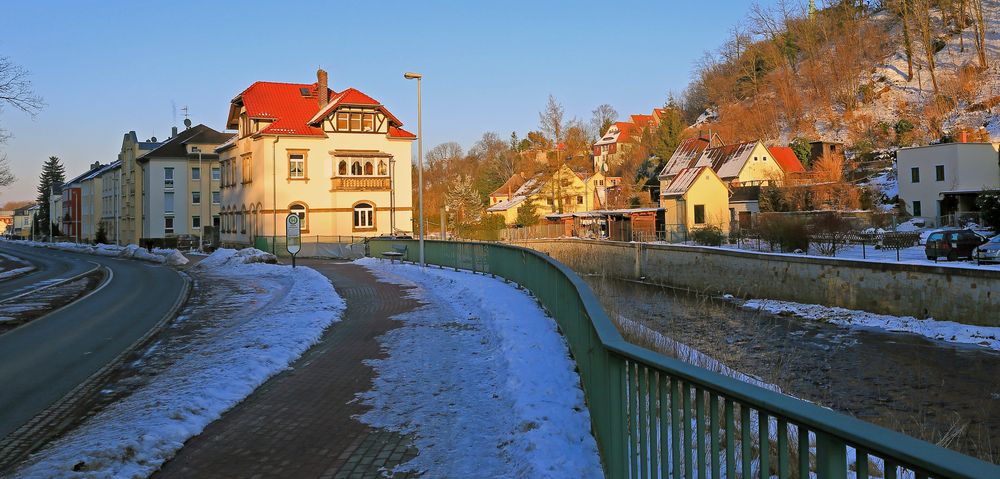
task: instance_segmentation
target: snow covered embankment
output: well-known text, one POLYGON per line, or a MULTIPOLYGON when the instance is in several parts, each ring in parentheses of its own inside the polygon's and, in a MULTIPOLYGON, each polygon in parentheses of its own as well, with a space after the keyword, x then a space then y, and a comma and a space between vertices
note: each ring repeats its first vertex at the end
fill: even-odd
MULTIPOLYGON (((977 345, 994 350, 1000 350, 1000 327, 976 326, 947 321, 939 321, 931 318, 922 319, 906 316, 892 316, 842 308, 782 301, 753 299, 743 302, 741 306, 748 309, 761 310, 780 315, 790 315, 806 319, 823 321, 846 327, 868 327, 894 332, 910 333, 945 342, 977 345)), ((727 295, 727 299, 733 298, 727 295)))
POLYGON ((406 324, 380 338, 389 358, 370 362, 378 374, 372 390, 362 395, 364 402, 374 408, 360 418, 369 425, 414 435, 419 456, 396 469, 421 471, 427 477, 601 477, 602 470, 583 393, 565 342, 558 332, 554 321, 543 312, 531 296, 500 280, 470 273, 395 264, 368 258, 356 261, 373 271, 381 280, 411 287, 408 294, 425 305, 414 311, 395 316, 406 324))
POLYGON ((152 252, 133 244, 125 246, 102 244, 93 245, 67 242, 50 243, 21 240, 16 240, 15 243, 36 247, 41 247, 65 251, 111 257, 129 258, 172 265, 183 265, 188 263, 188 259, 176 249, 168 249, 154 248, 152 252))
POLYGON ((35 267, 26 263, 19 258, 1 253, 0 256, 9 262, 17 265, 19 264, 24 266, 7 270, 0 270, 0 280, 14 277, 35 270, 35 267))
MULTIPOLYGON (((183 356, 175 363, 129 396, 111 405, 65 436, 55 441, 31 458, 28 464, 13 475, 19 478, 79 477, 147 477, 181 448, 185 440, 202 432, 206 426, 249 395, 268 378, 285 369, 319 339, 324 329, 339 318, 345 306, 327 278, 310 268, 263 264, 271 255, 257 250, 247 249, 239 251, 223 249, 214 253, 194 268, 192 275, 203 275, 204 283, 211 283, 214 278, 236 279, 251 285, 245 298, 225 297, 227 301, 243 301, 246 305, 233 317, 225 318, 189 344, 183 356)), ((212 305, 199 305, 204 310, 212 305)))

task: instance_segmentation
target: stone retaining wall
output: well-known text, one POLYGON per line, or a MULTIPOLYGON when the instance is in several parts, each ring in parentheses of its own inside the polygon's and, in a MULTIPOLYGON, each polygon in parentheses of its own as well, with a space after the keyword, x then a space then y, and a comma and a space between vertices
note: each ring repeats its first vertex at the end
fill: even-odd
POLYGON ((954 321, 974 325, 1000 326, 1000 271, 925 265, 920 265, 762 253, 715 248, 567 239, 563 240, 525 240, 516 244, 544 252, 581 273, 594 273, 626 278, 644 278, 650 282, 712 294, 728 293, 743 297, 774 299, 855 309, 884 314, 954 321))

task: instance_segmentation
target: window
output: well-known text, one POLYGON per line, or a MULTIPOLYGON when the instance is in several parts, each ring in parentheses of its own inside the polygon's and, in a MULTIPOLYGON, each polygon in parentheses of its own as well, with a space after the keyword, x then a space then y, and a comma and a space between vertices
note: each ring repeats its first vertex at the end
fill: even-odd
POLYGON ((196 205, 201 203, 201 192, 199 191, 196 191, 192 192, 192 204, 196 204, 196 205))
POLYGON ((164 230, 165 234, 174 234, 174 217, 170 216, 164 216, 164 230))
POLYGON ((577 200, 577 204, 583 204, 584 202, 584 198, 582 195, 578 195, 576 198, 577 200))
POLYGON ((164 188, 174 188, 174 168, 164 168, 164 188))
POLYGON ((919 169, 918 167, 914 167, 912 168, 911 169, 911 182, 914 183, 919 183, 920 181, 920 174, 919 169))
POLYGON ((921 202, 919 201, 913 201, 912 204, 912 212, 913 216, 921 216, 922 214, 921 206, 921 202))
POLYGON ((362 173, 362 167, 360 161, 356 161, 352 163, 351 170, 351 174, 354 175, 361 175, 362 173))
POLYGON ((197 181, 201 179, 201 174, 200 167, 193 167, 191 170, 191 178, 193 181, 197 181))
POLYGON ((200 216, 192 216, 192 228, 195 229, 200 229, 201 227, 201 220, 200 216))
POLYGON ((248 154, 242 157, 242 183, 252 183, 252 156, 248 154))
POLYGON ((219 167, 213 167, 211 170, 211 180, 215 181, 219 181, 221 178, 221 171, 219 167))
POLYGON ((358 113, 350 113, 350 131, 361 131, 362 114, 358 113))
POLYGON ((380 161, 378 167, 378 173, 379 175, 384 176, 388 174, 387 169, 387 167, 385 161, 380 161))
POLYGON ((374 209, 369 203, 359 203, 354 208, 354 227, 358 229, 365 228, 374 228, 374 209))
POLYGON ((213 204, 219 204, 221 195, 219 191, 213 191, 211 195, 213 204))
POLYGON ((342 176, 347 175, 347 163, 345 160, 341 160, 338 166, 338 175, 342 176))
POLYGON ((945 180, 945 176, 944 165, 937 165, 935 168, 936 177, 936 181, 943 181, 945 180))
POLYGON ((291 205, 289 209, 290 213, 295 214, 300 217, 300 230, 308 230, 307 219, 307 209, 304 205, 299 203, 296 203, 291 205))
POLYGON ((364 168, 364 174, 370 176, 374 174, 373 164, 370 162, 366 162, 364 168))
POLYGON ((694 224, 705 224, 705 205, 694 205, 694 224))
POLYGON ((370 132, 374 131, 374 113, 363 113, 362 127, 362 131, 370 132))
POLYGON ((221 224, 221 220, 220 215, 213 215, 212 218, 212 224, 214 228, 219 229, 221 224))
POLYGON ((337 119, 337 130, 345 131, 349 130, 349 113, 338 113, 336 117, 337 119))
POLYGON ((289 154, 288 158, 289 164, 289 178, 294 179, 305 179, 305 154, 301 153, 295 153, 293 154, 289 154))
POLYGON ((165 192, 164 195, 164 213, 174 213, 174 192, 165 192))

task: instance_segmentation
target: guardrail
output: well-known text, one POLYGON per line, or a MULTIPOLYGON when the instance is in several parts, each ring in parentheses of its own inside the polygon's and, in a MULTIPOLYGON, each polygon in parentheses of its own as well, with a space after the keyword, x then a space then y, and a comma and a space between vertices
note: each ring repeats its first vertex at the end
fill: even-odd
MULTIPOLYGON (((612 478, 738 478, 760 477, 838 479, 851 477, 974 478, 1000 477, 1000 467, 856 419, 816 405, 714 373, 626 342, 589 288, 569 267, 531 249, 492 243, 426 241, 425 261, 429 264, 497 275, 529 289, 556 321, 576 361, 606 475, 612 478)), ((405 251, 403 259, 412 262, 418 255, 416 241, 372 239, 369 244, 371 257, 380 257, 383 252, 405 251)))

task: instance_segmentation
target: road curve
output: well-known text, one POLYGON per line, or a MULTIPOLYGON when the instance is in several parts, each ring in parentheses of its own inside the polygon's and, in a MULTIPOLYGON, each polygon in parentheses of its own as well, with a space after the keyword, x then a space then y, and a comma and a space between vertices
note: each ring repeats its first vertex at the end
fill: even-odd
POLYGON ((90 262, 80 261, 76 258, 48 254, 49 250, 18 245, 0 240, 0 252, 17 257, 28 262, 37 269, 30 272, 10 279, 0 280, 0 301, 13 297, 43 285, 49 284, 73 277, 94 268, 94 264, 90 262))
POLYGON ((141 338, 166 315, 170 313, 185 289, 185 280, 177 271, 167 267, 139 261, 104 257, 37 248, 0 242, 0 251, 13 254, 54 271, 61 270, 65 276, 79 268, 81 272, 91 269, 95 262, 107 267, 112 273, 110 280, 96 292, 65 307, 0 336, 0 440, 77 387, 141 338))

